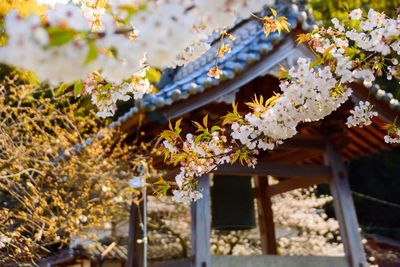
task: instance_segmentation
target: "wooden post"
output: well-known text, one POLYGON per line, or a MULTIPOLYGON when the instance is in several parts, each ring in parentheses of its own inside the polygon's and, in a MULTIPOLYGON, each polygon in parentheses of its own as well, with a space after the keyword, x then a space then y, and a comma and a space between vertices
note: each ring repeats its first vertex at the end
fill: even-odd
POLYGON ((138 242, 138 240, 143 239, 143 230, 141 226, 141 221, 143 217, 143 207, 142 202, 139 206, 134 203, 131 204, 130 217, 129 227, 128 250, 128 259, 125 267, 144 267, 144 249, 143 242, 138 242))
POLYGON ((210 212, 210 176, 211 175, 207 174, 202 177, 199 180, 198 186, 200 190, 202 190, 203 197, 192 204, 191 211, 191 233, 192 255, 192 267, 211 267, 210 242, 211 215, 210 212))
POLYGON ((257 201, 258 220, 259 224, 261 241, 263 254, 277 254, 276 240, 275 235, 275 229, 273 219, 272 205, 270 197, 267 192, 268 192, 268 177, 261 177, 257 176, 254 177, 255 185, 255 193, 257 201))
POLYGON ((330 184, 330 190, 333 197, 333 201, 336 217, 339 223, 341 236, 345 252, 349 262, 349 266, 354 267, 368 267, 367 262, 361 239, 356 213, 352 197, 348 180, 348 174, 347 169, 344 163, 339 150, 334 147, 331 143, 328 143, 325 158, 326 165, 330 165, 332 172, 332 178, 330 184))

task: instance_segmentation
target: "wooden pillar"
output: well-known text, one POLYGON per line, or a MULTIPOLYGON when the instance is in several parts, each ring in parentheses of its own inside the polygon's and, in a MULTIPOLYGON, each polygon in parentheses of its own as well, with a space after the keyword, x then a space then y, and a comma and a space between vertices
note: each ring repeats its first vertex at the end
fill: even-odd
POLYGON ((143 216, 143 201, 139 206, 134 203, 131 204, 130 216, 129 227, 128 250, 128 259, 125 267, 144 267, 144 246, 143 242, 138 242, 138 240, 143 240, 143 230, 141 225, 143 216))
POLYGON ((326 164, 330 166, 332 170, 332 178, 330 182, 330 190, 333 197, 333 201, 336 217, 339 223, 342 241, 347 258, 351 267, 368 267, 367 262, 360 235, 358 222, 354 205, 348 180, 348 172, 340 153, 341 152, 330 143, 328 143, 325 158, 326 164))
POLYGON ((211 225, 210 202, 210 176, 211 175, 207 174, 202 177, 199 180, 198 186, 199 190, 202 190, 203 197, 195 202, 192 203, 191 212, 191 233, 192 255, 192 267, 211 267, 210 243, 211 225))
POLYGON ((261 177, 258 176, 254 177, 255 185, 255 193, 257 201, 258 220, 259 224, 262 249, 263 254, 277 254, 276 240, 275 233, 275 229, 273 219, 272 205, 270 196, 268 194, 268 177, 261 177))

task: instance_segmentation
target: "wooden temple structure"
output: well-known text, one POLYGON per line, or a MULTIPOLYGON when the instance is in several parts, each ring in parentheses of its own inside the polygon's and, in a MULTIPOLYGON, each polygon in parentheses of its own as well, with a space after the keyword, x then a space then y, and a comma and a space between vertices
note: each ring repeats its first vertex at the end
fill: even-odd
MULTIPOLYGON (((383 140, 385 132, 381 127, 387 122, 391 123, 399 115, 400 105, 397 100, 376 85, 366 86, 361 83, 353 86, 354 93, 351 99, 338 110, 323 120, 300 125, 296 136, 274 150, 261 153, 256 168, 250 168, 239 165, 222 165, 215 171, 199 179, 199 186, 204 190, 202 199, 192 204, 192 258, 174 263, 154 265, 155 266, 229 267, 256 266, 339 266, 364 267, 368 266, 360 235, 358 223, 348 179, 347 162, 356 158, 381 151, 390 147, 383 140), (267 256, 277 254, 271 199, 272 196, 298 188, 305 188, 317 184, 328 184, 332 195, 336 218, 340 226, 340 232, 346 257, 324 261, 313 260, 302 265, 298 258, 292 258, 291 264, 269 261, 267 256), (265 257, 258 256, 232 259, 210 255, 210 238, 211 224, 210 201, 210 177, 221 174, 234 176, 252 176, 254 180, 259 226, 263 253, 265 257), (347 128, 345 122, 351 109, 358 100, 369 100, 380 114, 370 126, 362 128, 347 128), (268 175, 276 177, 280 183, 273 185, 268 184, 268 175)), ((210 121, 216 122, 231 109, 231 103, 234 98, 239 105, 239 111, 246 111, 244 103, 250 101, 254 95, 263 95, 265 99, 279 91, 279 81, 276 75, 280 65, 292 67, 299 57, 313 57, 307 47, 295 44, 296 33, 310 30, 312 23, 309 12, 303 5, 297 5, 290 2, 281 2, 276 8, 279 14, 287 17, 292 29, 292 34, 271 34, 266 38, 260 22, 253 18, 236 22, 236 26, 228 30, 236 37, 232 44, 232 51, 220 60, 219 66, 223 73, 219 80, 208 77, 208 70, 213 66, 218 44, 216 42, 209 51, 196 60, 178 69, 165 71, 157 93, 145 96, 141 101, 135 103, 113 123, 112 127, 118 127, 130 134, 134 133, 140 120, 144 117, 143 131, 152 138, 166 128, 168 121, 183 118, 184 131, 194 131, 191 121, 195 120, 199 121, 207 113, 210 121)), ((131 225, 127 264, 130 267, 144 267, 140 244, 135 241, 142 236, 134 218, 131 225)), ((174 182, 174 174, 178 171, 166 165, 160 160, 158 167, 166 173, 164 177, 174 182)), ((137 209, 133 208, 132 218, 136 217, 137 209)))
MULTIPOLYGON (((263 152, 255 168, 250 168, 239 165, 222 165, 215 171, 200 178, 199 185, 203 190, 203 198, 192 205, 192 258, 185 263, 172 263, 168 266, 218 267, 227 266, 290 266, 269 264, 267 260, 260 259, 252 264, 248 257, 247 262, 237 259, 225 262, 210 255, 210 177, 221 174, 234 176, 252 176, 254 180, 260 233, 263 253, 267 255, 277 254, 271 200, 272 196, 298 188, 303 188, 318 184, 329 184, 335 210, 335 214, 340 226, 340 232, 346 256, 335 264, 311 263, 303 266, 340 266, 363 267, 368 266, 360 235, 358 223, 348 179, 347 162, 353 159, 389 148, 383 140, 385 132, 381 127, 387 122, 392 123, 400 111, 400 103, 390 95, 376 85, 366 86, 361 83, 353 85, 354 95, 340 109, 321 121, 300 125, 298 134, 273 151, 263 152), (380 114, 370 126, 362 128, 347 128, 345 122, 351 109, 358 100, 369 100, 380 114), (267 175, 277 177, 280 182, 275 185, 268 185, 267 175)), ((303 6, 290 3, 282 3, 276 8, 279 14, 285 15, 291 24, 292 34, 271 34, 267 39, 258 20, 254 19, 239 22, 229 31, 236 37, 232 44, 232 52, 228 54, 220 61, 219 66, 223 73, 221 79, 208 78, 207 72, 213 66, 218 44, 214 44, 211 49, 195 61, 175 70, 166 71, 160 83, 160 89, 155 95, 148 95, 139 103, 135 105, 116 122, 127 133, 135 130, 140 115, 145 117, 144 131, 157 133, 166 128, 167 121, 183 118, 184 131, 194 131, 190 121, 199 120, 207 113, 210 121, 218 121, 230 109, 233 98, 239 105, 239 110, 245 111, 244 103, 250 101, 254 95, 262 95, 267 98, 279 90, 277 71, 281 65, 291 68, 299 57, 313 57, 307 47, 295 45, 296 32, 309 31, 312 23, 307 9, 303 6)), ((177 171, 160 163, 159 167, 164 169, 167 178, 172 181, 177 171)), ((140 261, 131 257, 129 267, 142 267, 140 261)), ((291 266, 300 266, 294 258, 291 266)))

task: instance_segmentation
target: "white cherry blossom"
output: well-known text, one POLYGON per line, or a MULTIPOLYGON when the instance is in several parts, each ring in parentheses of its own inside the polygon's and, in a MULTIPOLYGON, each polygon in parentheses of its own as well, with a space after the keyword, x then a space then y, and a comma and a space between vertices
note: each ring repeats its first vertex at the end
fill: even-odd
POLYGON ((360 101, 358 106, 356 106, 353 111, 352 109, 350 112, 352 115, 347 118, 347 120, 346 124, 349 128, 352 127, 358 126, 359 127, 367 126, 371 124, 372 122, 371 118, 376 116, 379 114, 378 113, 372 110, 372 106, 368 101, 362 102, 364 101, 360 101))
POLYGON ((349 15, 351 19, 356 20, 360 20, 362 17, 362 10, 358 8, 359 9, 355 9, 351 11, 349 15))

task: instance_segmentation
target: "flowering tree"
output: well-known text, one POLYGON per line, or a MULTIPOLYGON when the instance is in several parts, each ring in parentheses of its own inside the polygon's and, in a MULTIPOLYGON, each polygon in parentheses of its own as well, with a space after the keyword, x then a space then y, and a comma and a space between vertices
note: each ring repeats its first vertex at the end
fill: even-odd
MULTIPOLYGON (((180 164, 181 170, 176 179, 180 191, 175 191, 176 199, 180 201, 195 200, 202 196, 194 190, 195 178, 213 170, 221 164, 238 162, 251 166, 256 165, 256 156, 260 150, 271 150, 296 134, 298 124, 320 120, 330 114, 345 102, 352 94, 351 83, 358 79, 363 79, 366 85, 373 83, 376 76, 383 76, 390 80, 398 77, 398 57, 400 49, 398 20, 387 18, 384 14, 371 10, 364 16, 361 10, 357 9, 349 13, 349 19, 342 24, 336 19, 332 19, 333 27, 316 29, 310 33, 299 35, 298 41, 309 45, 316 56, 315 60, 303 58, 298 59, 297 65, 288 70, 281 69, 281 92, 266 100, 263 96, 253 98, 253 102, 247 103, 250 112, 244 115, 239 112, 237 104, 233 103, 233 111, 226 115, 221 125, 208 126, 208 118, 204 116, 203 123, 194 122, 197 129, 195 134, 187 134, 186 138, 181 136, 180 120, 160 135, 164 140, 164 154, 167 162, 171 164, 180 164)), ((347 121, 347 127, 361 126, 371 124, 371 117, 377 115, 368 101, 361 101, 347 121)), ((400 143, 399 130, 395 124, 387 126, 388 134, 385 138, 386 143, 400 143)))
MULTIPOLYGON (((60 92, 72 87, 76 97, 88 92, 99 109, 98 115, 105 117, 114 114, 117 100, 127 100, 131 94, 136 100, 152 90, 148 77, 149 66, 161 69, 179 66, 193 60, 208 48, 207 37, 217 30, 222 36, 220 46, 216 55, 216 63, 209 73, 211 77, 218 78, 222 71, 218 67, 218 59, 231 51, 229 45, 224 43, 224 37, 233 38, 228 29, 237 17, 246 18, 253 14, 264 26, 265 35, 275 31, 288 30, 286 19, 278 15, 274 9, 270 9, 270 16, 260 17, 252 13, 262 10, 265 5, 272 5, 273 1, 218 1, 198 0, 154 1, 120 0, 100 1, 88 0, 73 4, 61 4, 50 7, 41 15, 22 16, 16 11, 9 12, 4 21, 5 32, 4 44, 0 49, 0 62, 34 71, 42 81, 59 87, 60 92)), ((337 19, 332 19, 333 27, 320 27, 309 33, 298 35, 299 43, 307 43, 316 56, 315 60, 300 58, 295 66, 288 70, 283 69, 281 75, 280 93, 268 99, 258 96, 248 105, 250 112, 241 115, 233 102, 233 111, 226 115, 221 125, 209 125, 207 115, 200 124, 196 122, 197 132, 183 137, 179 121, 161 134, 163 153, 167 163, 181 165, 181 172, 176 177, 178 189, 173 191, 175 200, 187 202, 201 197, 201 193, 195 190, 196 178, 215 169, 219 164, 239 162, 251 166, 256 165, 256 156, 260 150, 271 150, 296 134, 299 123, 321 120, 342 105, 352 94, 351 83, 358 79, 363 79, 365 84, 373 83, 376 77, 384 75, 388 79, 398 78, 398 56, 400 52, 399 21, 371 9, 365 15, 359 8, 350 12, 348 18, 341 22, 337 19)), ((348 127, 368 125, 375 114, 369 102, 360 102, 347 121, 348 127)), ((400 143, 400 131, 395 124, 388 126, 388 134, 384 140, 389 143, 400 143)))
POLYGON ((264 4, 273 4, 265 1, 245 1, 219 2, 203 0, 195 1, 152 1, 120 0, 104 1, 84 0, 78 6, 71 4, 59 4, 51 8, 42 16, 32 15, 23 18, 16 11, 12 11, 5 17, 5 29, 7 36, 6 45, 0 49, 0 61, 34 71, 42 81, 55 85, 62 83, 66 85, 75 84, 75 92, 78 96, 83 90, 93 94, 93 101, 99 108, 101 116, 110 116, 115 112, 117 100, 127 100, 128 94, 133 94, 135 98, 140 98, 144 93, 149 92, 149 85, 144 71, 148 65, 161 68, 181 65, 195 58, 208 49, 209 45, 201 41, 213 32, 233 23, 237 16, 248 17, 251 11, 261 10, 264 4))
MULTIPOLYGON (((91 114, 76 116, 83 112, 77 103, 65 105, 63 95, 72 92, 76 98, 90 94, 101 118, 115 115, 117 100, 139 99, 154 89, 149 81, 151 68, 162 68, 180 66, 195 59, 210 47, 206 38, 216 31, 221 34, 220 46, 216 54, 216 65, 210 69, 209 76, 218 79, 223 70, 218 68, 218 59, 230 52, 230 45, 224 43, 224 38, 235 38, 228 32, 236 17, 246 18, 252 15, 261 21, 266 35, 275 31, 288 30, 286 19, 271 9, 270 16, 262 17, 253 14, 263 9, 264 5, 271 6, 274 1, 228 1, 190 0, 162 1, 119 0, 85 0, 78 3, 61 4, 45 7, 34 4, 34 14, 12 10, 4 16, 0 52, 0 61, 6 64, 33 71, 46 86, 41 88, 52 93, 56 87, 56 99, 37 97, 37 84, 24 83, 14 75, 3 79, 0 89, 0 189, 4 202, 0 211, 2 222, 0 229, 0 256, 5 261, 26 261, 48 252, 52 247, 83 228, 100 224, 123 211, 127 199, 131 200, 136 192, 114 177, 127 177, 132 167, 128 152, 136 151, 137 147, 125 147, 111 138, 115 132, 104 132, 101 139, 92 139, 103 123, 91 114), (76 153, 76 144, 84 143, 90 139, 91 145, 76 153)), ((296 67, 281 72, 281 92, 268 99, 257 95, 249 105, 248 114, 239 113, 236 103, 219 125, 210 125, 207 115, 201 123, 195 122, 197 133, 183 136, 180 119, 161 134, 163 154, 167 163, 181 166, 181 172, 176 176, 177 190, 173 190, 175 202, 187 202, 201 198, 201 193, 195 190, 196 178, 216 168, 221 164, 238 162, 254 167, 259 150, 271 150, 296 134, 299 123, 321 120, 342 105, 352 95, 351 82, 362 78, 366 84, 374 82, 377 75, 396 80, 399 74, 398 59, 400 52, 400 21, 372 10, 365 14, 357 8, 343 21, 332 19, 333 27, 320 27, 310 33, 299 35, 299 42, 308 44, 315 53, 316 60, 300 58, 296 67)), ((339 254, 342 248, 336 241, 336 223, 315 210, 329 199, 318 199, 309 191, 298 191, 275 203, 287 202, 286 209, 276 208, 277 222, 294 230, 294 235, 278 240, 284 254, 339 254), (301 200, 313 212, 307 213, 294 203, 301 200), (309 215, 293 216, 298 212, 309 215), (305 243, 315 245, 306 248, 305 243)), ((247 248, 258 246, 240 232, 226 238, 217 238, 214 244, 215 253, 241 253, 242 249, 236 249, 240 243, 247 248)), ((375 114, 369 101, 359 103, 346 123, 350 127, 368 125, 375 114)), ((171 230, 162 218, 155 218, 152 228, 177 238, 182 246, 187 242, 171 230)), ((388 126, 388 134, 384 140, 389 143, 400 143, 400 131, 394 124, 388 126)), ((168 186, 160 179, 158 193, 165 193, 168 186)))
MULTIPOLYGON (((324 211, 323 207, 333 199, 328 196, 316 196, 315 187, 305 189, 298 189, 274 196, 272 200, 272 205, 275 227, 278 231, 277 239, 278 253, 282 255, 307 255, 330 256, 344 256, 343 246, 340 241, 338 223, 334 218, 329 218, 324 211)), ((150 196, 149 201, 149 244, 149 254, 152 260, 161 260, 171 258, 182 258, 189 257, 190 245, 190 211, 187 205, 174 202, 169 199, 158 199, 150 196)), ((225 255, 261 255, 261 247, 258 229, 246 231, 212 231, 211 240, 211 249, 214 254, 225 255)), ((276 184, 276 180, 271 180, 276 184)))
MULTIPOLYGON (((70 103, 71 97, 54 99, 45 96, 51 94, 51 90, 31 81, 33 76, 10 69, 7 76, 1 77, 0 92, 0 250, 0 265, 33 261, 68 244, 69 238, 85 229, 100 226, 106 222, 117 220, 127 212, 129 205, 138 192, 127 186, 127 179, 132 173, 132 164, 127 153, 127 148, 114 138, 112 132, 105 134, 102 139, 93 140, 92 144, 78 152, 73 149, 75 144, 82 142, 97 132, 104 123, 82 106, 80 102, 70 103)), ((2 66, 3 73, 6 68, 2 66)))
POLYGON ((324 206, 332 201, 332 196, 318 196, 316 193, 316 187, 312 187, 305 189, 298 189, 280 194, 272 198, 272 206, 275 224, 279 227, 286 228, 287 234, 278 238, 278 245, 280 253, 284 255, 307 255, 330 256, 343 256, 344 252, 343 247, 340 241, 339 228, 338 222, 334 219, 328 217, 324 210, 324 206))

